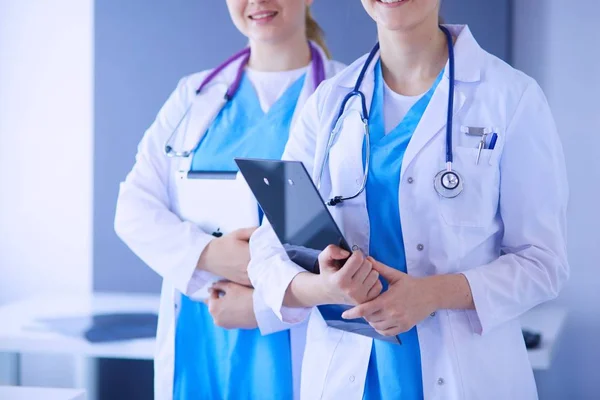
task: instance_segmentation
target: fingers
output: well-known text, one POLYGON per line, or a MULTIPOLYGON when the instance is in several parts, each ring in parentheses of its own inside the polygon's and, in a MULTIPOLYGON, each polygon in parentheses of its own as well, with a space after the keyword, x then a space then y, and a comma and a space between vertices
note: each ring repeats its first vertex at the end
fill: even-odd
POLYGON ((218 281, 213 284, 211 288, 213 291, 222 292, 223 294, 227 294, 227 293, 230 289, 233 284, 232 282, 226 281, 218 281))
POLYGON ((376 270, 371 269, 366 277, 363 281, 364 288, 365 287, 371 289, 379 280, 379 274, 376 270))
POLYGON ((396 326, 385 330, 379 331, 381 330, 376 329, 377 332, 384 336, 389 337, 396 336, 400 334, 405 332, 404 330, 399 327, 396 326))
POLYGON ((381 293, 383 289, 383 286, 379 278, 367 293, 366 297, 368 301, 372 300, 378 297, 381 293))
MULTIPOLYGON (((365 262, 365 257, 361 251, 355 251, 345 263, 343 267, 339 271, 342 279, 351 279, 358 271, 362 267, 365 262)), ((370 265, 368 268, 371 269, 370 265)))
POLYGON ((333 245, 330 245, 324 249, 318 256, 319 264, 322 268, 323 266, 328 267, 335 267, 335 262, 339 260, 343 260, 349 257, 350 253, 348 251, 344 250, 337 246, 333 245))
POLYGON ((380 333, 382 333, 397 328, 396 323, 393 321, 384 319, 384 320, 377 322, 369 323, 374 329, 380 333))
POLYGON ((250 238, 254 232, 258 227, 247 227, 249 228, 244 228, 236 230, 233 233, 235 238, 239 240, 248 241, 250 240, 250 238))
POLYGON ((352 277, 352 280, 360 284, 364 284, 364 283, 366 279, 372 271, 372 267, 370 262, 366 260, 365 260, 356 272, 352 277))
POLYGON ((386 319, 386 315, 384 311, 383 310, 379 310, 370 315, 366 316, 365 319, 370 323, 376 323, 384 321, 386 319))
POLYGON ((353 319, 362 318, 373 314, 383 309, 382 308, 381 300, 376 299, 371 301, 357 306, 351 309, 346 311, 342 314, 342 318, 347 319, 353 319))
POLYGON ((209 289, 210 295, 207 302, 212 303, 216 300, 219 300, 219 292, 216 290, 210 289, 210 291, 209 289))
POLYGON ((367 259, 371 262, 373 270, 375 270, 385 279, 391 284, 401 279, 405 274, 402 272, 379 262, 373 258, 369 256, 367 259))
POLYGON ((209 312, 213 317, 218 314, 218 306, 220 298, 219 297, 219 291, 211 288, 209 290, 209 297, 203 300, 203 301, 208 307, 209 312))

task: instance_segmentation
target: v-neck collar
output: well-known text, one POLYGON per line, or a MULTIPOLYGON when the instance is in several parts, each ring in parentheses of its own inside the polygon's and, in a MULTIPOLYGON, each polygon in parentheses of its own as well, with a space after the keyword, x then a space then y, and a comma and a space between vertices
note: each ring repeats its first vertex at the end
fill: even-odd
MULTIPOLYGON (((306 77, 306 73, 303 74, 290 85, 288 87, 284 92, 271 106, 267 112, 263 111, 256 89, 250 80, 247 73, 244 72, 238 93, 236 93, 236 97, 240 94, 245 100, 244 106, 248 108, 252 115, 260 115, 261 117, 265 117, 277 112, 282 106, 287 104, 289 99, 288 98, 292 93, 297 92, 299 96, 300 90, 296 87, 298 86, 302 87, 306 77)), ((235 97, 231 100, 235 102, 235 97)), ((294 99, 294 103, 298 100, 294 99)))
POLYGON ((370 112, 370 127, 371 143, 374 144, 386 137, 392 138, 399 135, 412 135, 416 129, 428 105, 444 74, 444 70, 442 70, 429 90, 419 98, 415 104, 411 107, 397 126, 388 133, 385 133, 384 96, 384 87, 385 83, 382 73, 381 60, 378 60, 375 69, 375 81, 373 99, 370 112))

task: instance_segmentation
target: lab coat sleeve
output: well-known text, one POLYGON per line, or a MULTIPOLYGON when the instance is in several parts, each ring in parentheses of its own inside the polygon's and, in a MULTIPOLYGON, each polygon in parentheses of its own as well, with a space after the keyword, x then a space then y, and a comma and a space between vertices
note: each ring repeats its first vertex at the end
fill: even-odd
POLYGON ((505 143, 500 162, 500 193, 499 210, 505 231, 501 243, 501 257, 487 265, 479 267, 464 273, 470 285, 476 310, 476 328, 481 334, 516 318, 533 307, 556 297, 569 276, 566 246, 566 215, 568 199, 568 185, 563 150, 546 98, 537 84, 533 81, 524 93, 506 132, 505 143))
POLYGON ((120 187, 115 218, 115 231, 134 253, 162 277, 169 280, 177 290, 187 295, 191 295, 203 286, 213 275, 205 271, 197 271, 196 267, 200 254, 213 237, 199 229, 195 224, 182 220, 171 211, 171 201, 169 193, 169 182, 171 171, 170 158, 166 157, 163 151, 165 141, 170 136, 189 103, 189 90, 186 77, 184 78, 159 112, 155 121, 146 132, 138 147, 135 165, 120 187))
MULTIPOLYGON (((303 268, 292 262, 276 236, 267 219, 265 218, 262 225, 252 236, 250 242, 251 259, 248 269, 249 277, 257 294, 261 296, 266 304, 282 322, 293 325, 304 321, 310 314, 311 308, 290 308, 283 305, 285 294, 293 278, 301 272, 306 272, 303 268)), ((318 101, 320 94, 325 88, 322 84, 317 91, 308 99, 297 122, 291 132, 290 137, 282 158, 286 160, 301 161, 309 172, 313 169, 316 141, 319 123, 318 101)), ((268 331, 268 326, 260 326, 259 320, 259 327, 263 333, 268 331)))
POLYGON ((283 322, 265 302, 261 295, 255 289, 253 296, 253 305, 255 317, 260 331, 262 335, 266 335, 285 330, 290 329, 294 324, 283 322))

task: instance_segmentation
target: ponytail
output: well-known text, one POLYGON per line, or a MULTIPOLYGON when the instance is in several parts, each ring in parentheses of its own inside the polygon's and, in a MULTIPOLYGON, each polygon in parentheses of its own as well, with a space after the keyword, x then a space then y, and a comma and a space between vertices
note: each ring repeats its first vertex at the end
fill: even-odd
POLYGON ((325 38, 324 31, 313 17, 311 13, 309 8, 307 6, 306 13, 306 34, 308 39, 315 42, 317 44, 322 48, 328 58, 331 59, 331 54, 325 42, 325 38))

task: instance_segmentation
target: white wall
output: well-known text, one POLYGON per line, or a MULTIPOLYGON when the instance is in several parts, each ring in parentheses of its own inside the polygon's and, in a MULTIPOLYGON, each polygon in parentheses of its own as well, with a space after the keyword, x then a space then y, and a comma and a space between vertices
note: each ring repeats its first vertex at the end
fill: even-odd
POLYGON ((552 370, 536 374, 541 399, 599 399, 600 327, 600 238, 599 230, 600 222, 600 32, 597 25, 600 14, 600 2, 593 0, 572 1, 556 0, 516 0, 514 12, 514 65, 539 80, 547 95, 563 141, 569 175, 571 194, 569 216, 569 255, 572 271, 571 280, 558 301, 568 307, 570 313, 567 328, 562 337, 552 370))
MULTIPOLYGON (((90 292, 92 285, 92 258, 93 72, 93 0, 0 0, 0 305, 10 301, 45 292, 90 292)), ((25 358, 23 376, 34 375, 25 358)), ((37 360, 38 368, 43 368, 43 360, 37 360)))

